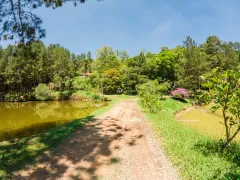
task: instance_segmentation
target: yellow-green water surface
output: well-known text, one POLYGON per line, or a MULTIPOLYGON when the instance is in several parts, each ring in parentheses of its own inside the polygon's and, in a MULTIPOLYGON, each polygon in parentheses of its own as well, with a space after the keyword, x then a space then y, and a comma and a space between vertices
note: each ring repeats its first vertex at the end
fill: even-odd
MULTIPOLYGON (((197 131, 205 135, 215 138, 225 138, 225 126, 221 123, 223 123, 223 118, 220 117, 213 114, 211 114, 207 112, 202 109, 198 108, 193 108, 189 110, 188 110, 185 112, 180 113, 179 117, 178 115, 177 117, 177 121, 188 127, 192 128, 197 131)), ((240 135, 237 135, 239 136, 235 139, 239 140, 240 139, 240 135)))
POLYGON ((12 103, 4 102, 0 103, 0 141, 27 136, 40 132, 68 122, 88 116, 95 110, 105 105, 105 103, 93 101, 51 101, 47 102, 32 102, 12 103))

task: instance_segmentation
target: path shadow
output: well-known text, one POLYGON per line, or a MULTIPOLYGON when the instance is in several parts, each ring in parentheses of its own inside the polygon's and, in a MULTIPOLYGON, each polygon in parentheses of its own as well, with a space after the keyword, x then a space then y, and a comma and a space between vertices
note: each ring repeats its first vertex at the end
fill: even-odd
MULTIPOLYGON (((116 122, 120 120, 108 117, 103 120, 96 120, 92 115, 85 120, 85 122, 92 121, 91 123, 87 125, 83 128, 78 130, 71 134, 68 138, 61 142, 59 146, 48 152, 41 156, 37 159, 37 163, 34 168, 30 168, 24 171, 24 173, 21 172, 14 175, 14 179, 56 179, 64 177, 70 177, 67 179, 93 179, 97 177, 99 173, 99 169, 104 166, 109 165, 113 163, 112 150, 111 146, 113 142, 119 141, 122 137, 121 130, 122 132, 122 127, 116 122)), ((52 138, 58 139, 58 138, 53 135, 40 138, 39 141, 48 147, 53 145, 49 144, 47 139, 52 138)), ((63 130, 59 130, 59 134, 65 133, 71 126, 63 130)), ((13 171, 21 170, 21 167, 17 166, 12 169, 13 171)), ((28 158, 33 158, 36 156, 28 156, 28 158)), ((27 150, 21 153, 29 153, 27 150)), ((57 143, 54 146, 56 147, 57 143)))
POLYGON ((32 164, 35 162, 35 158, 44 152, 52 148, 57 146, 62 140, 67 137, 75 130, 81 127, 88 122, 94 120, 94 116, 89 116, 84 118, 75 120, 65 125, 56 127, 52 129, 32 136, 19 139, 15 139, 7 142, 0 142, 0 168, 2 175, 0 172, 0 177, 11 177, 13 171, 17 171, 23 168, 27 164, 32 164))
POLYGON ((179 101, 183 103, 188 103, 185 99, 172 97, 172 99, 177 100, 175 101, 179 101))

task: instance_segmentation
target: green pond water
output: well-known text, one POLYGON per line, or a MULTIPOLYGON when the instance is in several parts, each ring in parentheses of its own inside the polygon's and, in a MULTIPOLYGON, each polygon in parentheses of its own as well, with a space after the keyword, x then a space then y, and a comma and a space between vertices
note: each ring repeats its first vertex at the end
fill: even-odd
MULTIPOLYGON (((221 123, 223 123, 223 118, 220 117, 213 114, 211 114, 207 112, 202 109, 196 108, 194 108, 185 112, 180 113, 179 116, 177 116, 176 120, 181 123, 185 126, 192 128, 198 132, 199 132, 205 135, 215 138, 225 138, 225 126, 221 123)), ((240 136, 239 134, 236 138, 236 140, 240 140, 240 136)))
POLYGON ((18 138, 27 136, 49 129, 68 122, 88 116, 95 110, 107 104, 106 103, 94 101, 50 101, 48 102, 32 102, 12 103, 4 102, 0 103, 0 141, 9 140, 14 138, 18 138))

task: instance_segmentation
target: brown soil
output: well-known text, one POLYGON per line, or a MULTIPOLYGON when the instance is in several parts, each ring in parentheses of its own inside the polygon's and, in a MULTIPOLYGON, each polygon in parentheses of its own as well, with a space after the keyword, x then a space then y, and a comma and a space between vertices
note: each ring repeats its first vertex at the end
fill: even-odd
POLYGON ((59 147, 52 151, 46 153, 39 159, 37 164, 14 173, 14 179, 39 179, 43 180, 64 179, 82 179, 86 180, 95 179, 124 180, 147 180, 170 179, 168 180, 178 179, 177 173, 171 165, 162 149, 159 146, 149 127, 143 118, 141 113, 137 107, 135 100, 126 100, 117 104, 109 111, 100 117, 86 125, 85 127, 74 132, 71 137, 67 138, 59 147))

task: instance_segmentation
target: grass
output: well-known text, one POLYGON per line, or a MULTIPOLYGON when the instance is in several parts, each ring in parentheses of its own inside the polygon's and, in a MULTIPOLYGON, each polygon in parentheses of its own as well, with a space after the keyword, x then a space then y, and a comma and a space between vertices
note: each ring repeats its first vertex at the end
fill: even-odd
POLYGON ((240 144, 232 144, 226 151, 222 152, 221 149, 222 142, 217 141, 204 136, 200 134, 189 128, 185 127, 175 120, 175 112, 190 106, 190 103, 185 103, 168 98, 162 101, 163 105, 163 109, 156 114, 152 114, 147 110, 145 108, 141 107, 145 114, 146 119, 148 119, 153 129, 155 134, 159 137, 161 144, 168 156, 174 165, 178 170, 183 178, 184 179, 195 179, 199 180, 214 179, 240 179, 240 144))
POLYGON ((46 151, 57 147, 63 140, 71 135, 75 130, 84 126, 88 122, 92 120, 107 111, 118 102, 125 99, 130 98, 127 96, 120 96, 112 97, 108 97, 113 100, 107 105, 93 112, 92 115, 81 119, 77 119, 71 122, 64 125, 59 126, 38 134, 32 136, 11 141, 0 142, 0 179, 10 179, 13 172, 21 169, 25 166, 34 163, 39 155, 46 151))

